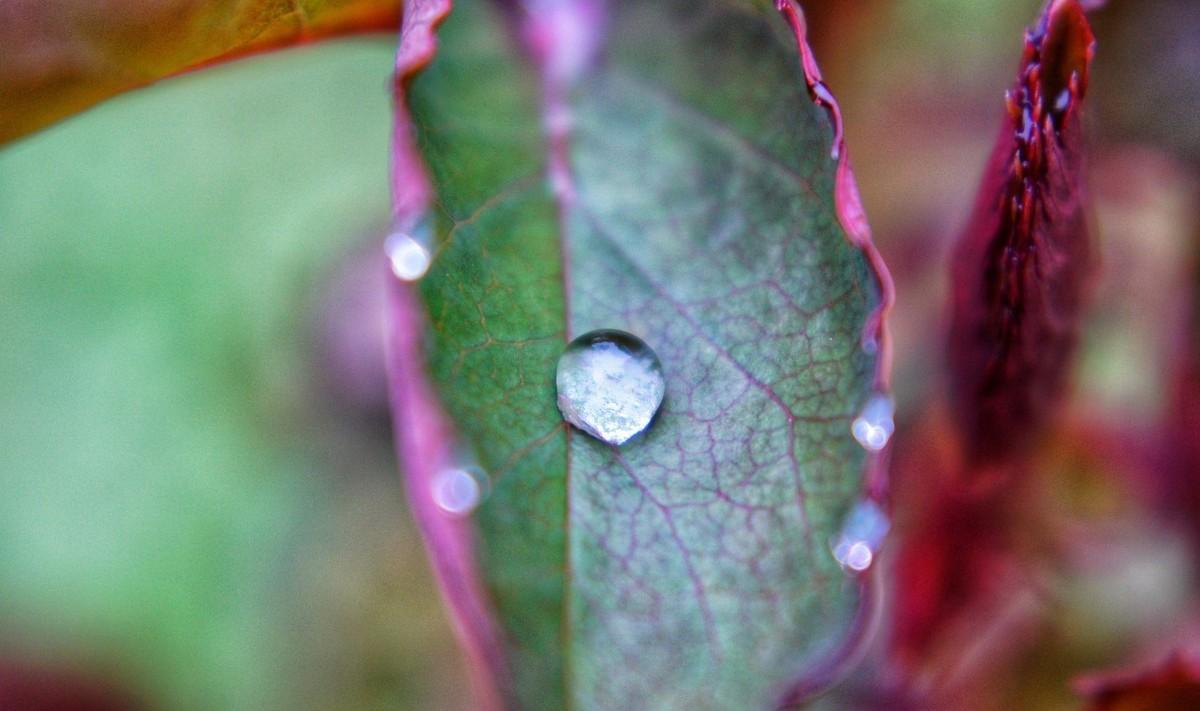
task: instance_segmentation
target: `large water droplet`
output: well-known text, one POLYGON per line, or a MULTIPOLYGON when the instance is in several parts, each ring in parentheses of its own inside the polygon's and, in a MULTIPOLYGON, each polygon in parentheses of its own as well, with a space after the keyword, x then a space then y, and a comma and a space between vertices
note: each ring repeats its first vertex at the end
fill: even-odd
POLYGON ((660 406, 665 392, 665 381, 659 359, 652 349, 638 337, 620 330, 604 329, 589 332, 572 341, 559 359, 556 377, 559 409, 566 420, 585 432, 605 442, 620 445, 646 429, 660 406))
POLYGON ((872 563, 879 550, 890 527, 890 521, 878 504, 871 500, 865 499, 856 504, 849 512, 837 537, 832 541, 831 546, 834 557, 843 568, 857 572, 865 571, 872 563))
POLYGON ((418 240, 413 236, 403 231, 397 231, 390 234, 385 240, 384 249, 390 261, 393 273, 400 279, 406 281, 414 281, 421 278, 428 271, 431 261, 431 255, 428 249, 418 240))
POLYGON ((488 479, 482 472, 471 468, 448 468, 437 473, 430 482, 430 493, 435 503, 442 511, 453 516, 463 516, 472 512, 482 501, 488 491, 488 479))
POLYGON ((882 450, 887 444, 894 431, 894 403, 890 396, 882 394, 875 394, 866 404, 858 417, 853 421, 851 429, 853 435, 860 444, 869 451, 876 452, 882 450))

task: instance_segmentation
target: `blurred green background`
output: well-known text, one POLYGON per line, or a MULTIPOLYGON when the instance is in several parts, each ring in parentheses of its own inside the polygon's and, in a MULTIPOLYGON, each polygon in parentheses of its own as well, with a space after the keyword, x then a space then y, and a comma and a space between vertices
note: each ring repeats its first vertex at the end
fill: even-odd
POLYGON ((326 44, 248 60, 179 78, 110 102, 0 152, 0 655, 82 665, 147 695, 154 705, 177 709, 372 708, 461 708, 463 697, 455 651, 404 503, 391 451, 385 411, 360 393, 368 382, 379 322, 370 291, 383 269, 362 248, 387 223, 388 86, 394 43, 385 39, 326 44), (344 322, 364 324, 365 337, 331 339, 344 322))

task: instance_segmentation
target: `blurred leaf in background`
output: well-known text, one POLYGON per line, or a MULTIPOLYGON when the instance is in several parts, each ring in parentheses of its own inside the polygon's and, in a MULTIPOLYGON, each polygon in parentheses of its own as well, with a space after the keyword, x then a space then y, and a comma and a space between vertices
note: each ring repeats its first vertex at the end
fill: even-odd
POLYGON ((6 142, 80 111, 117 94, 181 72, 241 56, 343 34, 368 31, 395 31, 402 5, 399 0, 109 0, 6 0, 0 7, 0 143, 6 142))
MULTIPOLYGON (((319 359, 314 314, 349 320, 349 329, 379 328, 367 310, 322 308, 337 263, 386 219, 387 89, 393 43, 389 40, 333 44, 240 63, 131 94, 21 142, 0 154, 0 652, 69 662, 84 658, 165 709, 458 707, 456 657, 414 534, 404 513, 385 423, 347 416, 337 396, 336 358, 319 359)), ((368 281, 382 273, 369 267, 356 273, 368 281)))

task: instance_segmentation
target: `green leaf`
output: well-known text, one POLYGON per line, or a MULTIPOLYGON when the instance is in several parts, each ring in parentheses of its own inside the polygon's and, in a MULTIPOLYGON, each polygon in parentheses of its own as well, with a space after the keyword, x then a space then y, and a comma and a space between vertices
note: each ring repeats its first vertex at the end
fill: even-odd
MULTIPOLYGON (((850 426, 875 389, 886 382, 886 358, 872 347, 888 291, 886 276, 872 268, 873 250, 842 224, 861 225, 846 164, 831 156, 831 126, 825 110, 810 98, 797 40, 771 6, 742 0, 616 0, 604 19, 590 2, 531 3, 531 15, 481 2, 461 2, 438 29, 438 53, 404 96, 435 199, 427 218, 436 228, 435 261, 418 288, 430 326, 424 344, 429 373, 460 441, 491 477, 492 493, 471 518, 470 540, 488 601, 494 609, 506 677, 495 682, 512 707, 548 709, 715 709, 768 707, 818 675, 849 646, 860 605, 860 580, 842 571, 829 549, 849 509, 863 493, 868 460, 850 426), (660 356, 668 384, 663 409, 647 432, 618 449, 565 426, 555 404, 555 363, 569 338, 596 328, 620 328, 642 337, 660 356)), ((403 111, 398 143, 397 220, 423 193, 422 177, 408 174, 403 111)), ((436 560, 456 555, 437 520, 422 520, 436 560)), ((401 50, 401 77, 426 47, 414 29, 401 50)), ((400 383, 397 429, 420 425, 400 383)), ((441 566, 451 606, 462 612, 463 583, 441 566)), ((435 2, 410 6, 410 18, 427 19, 435 2)), ((831 103, 822 84, 813 95, 831 103)))
POLYGON ((180 72, 248 54, 354 32, 392 30, 397 24, 401 0, 249 0, 233 3, 214 0, 109 0, 101 4, 86 0, 8 0, 0 5, 0 145, 82 110, 112 96, 180 72))

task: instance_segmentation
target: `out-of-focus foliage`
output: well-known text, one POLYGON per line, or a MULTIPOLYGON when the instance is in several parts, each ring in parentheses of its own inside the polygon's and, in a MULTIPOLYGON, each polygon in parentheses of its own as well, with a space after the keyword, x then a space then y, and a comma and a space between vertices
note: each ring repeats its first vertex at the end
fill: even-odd
MULTIPOLYGON (((335 266, 387 217, 388 86, 392 43, 384 41, 299 50, 193 76, 121 99, 0 152, 0 647, 0 654, 84 663, 147 695, 153 707, 195 709, 459 707, 454 653, 413 533, 407 525, 384 422, 342 403, 340 383, 327 381, 317 317, 352 319, 360 314, 326 307, 327 279, 347 279, 335 266)), ((372 260, 351 277, 369 283, 382 275, 372 260)))
POLYGON ((213 0, 6 0, 0 7, 0 144, 84 109, 111 96, 185 70, 247 54, 353 32, 394 30, 397 26, 401 0, 240 0, 232 3, 213 0))
POLYGON ((1200 706, 1200 671, 1195 660, 1181 654, 1173 654, 1167 658, 1146 668, 1119 670, 1091 675, 1076 681, 1076 688, 1090 700, 1086 711, 1190 711, 1200 706))
MULTIPOLYGON (((958 623, 922 675, 901 680, 888 674, 882 649, 875 649, 863 671, 829 700, 840 708, 898 708, 912 699, 898 698, 894 687, 940 696, 940 703, 958 709, 1078 709, 1083 703, 1069 683, 1074 676, 1189 647, 1197 640, 1193 623, 1195 552, 1189 547, 1189 531, 1160 513, 1188 507, 1195 475, 1177 474, 1175 484, 1165 480, 1187 453, 1162 441, 1179 437, 1179 362, 1184 361, 1195 271, 1196 165, 1186 150, 1188 115, 1146 98, 1173 86, 1172 101, 1184 101, 1195 78, 1179 68, 1196 59, 1190 2, 1145 4, 1113 0, 1090 14, 1098 44, 1084 126, 1091 157, 1087 172, 1099 270, 1063 415, 1043 437, 1026 482, 987 495, 988 480, 967 495, 967 503, 983 494, 1000 503, 973 513, 963 505, 961 521, 932 540, 934 547, 997 551, 964 577, 973 581, 976 610, 958 623), (1007 517, 1001 542, 983 535, 995 515, 1007 517)), ((945 435, 956 426, 936 403, 943 399, 950 243, 963 227, 999 119, 995 112, 1016 68, 1022 27, 1035 19, 1041 3, 964 3, 902 1, 856 3, 858 20, 823 46, 826 71, 846 110, 848 138, 878 241, 897 282, 897 391, 901 401, 892 481, 897 504, 892 553, 912 537, 945 484, 945 463, 958 455, 945 435)))

